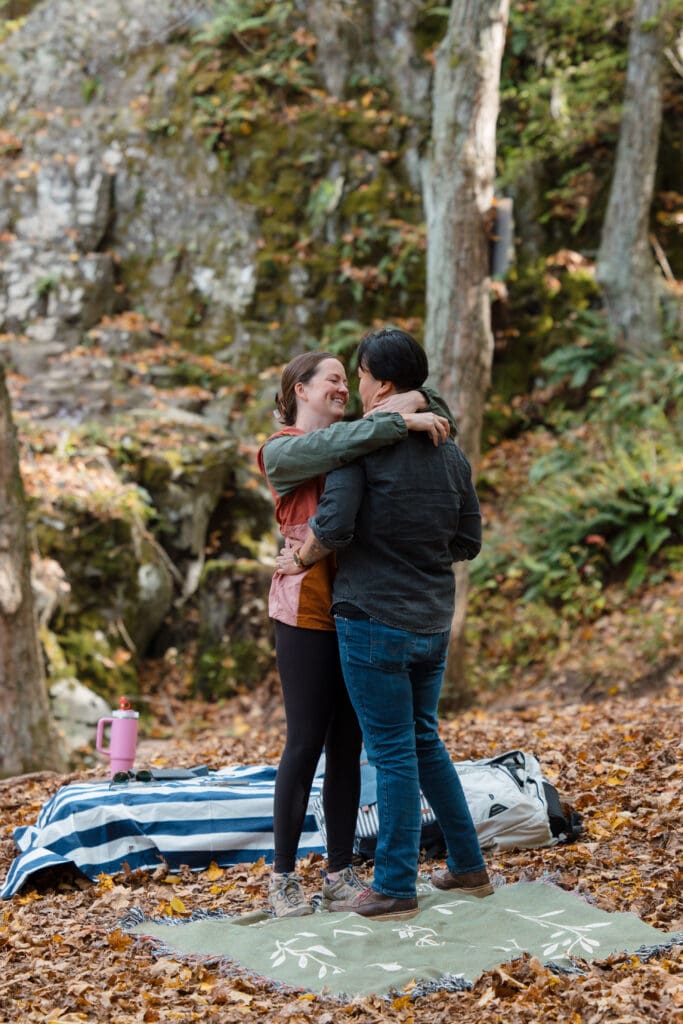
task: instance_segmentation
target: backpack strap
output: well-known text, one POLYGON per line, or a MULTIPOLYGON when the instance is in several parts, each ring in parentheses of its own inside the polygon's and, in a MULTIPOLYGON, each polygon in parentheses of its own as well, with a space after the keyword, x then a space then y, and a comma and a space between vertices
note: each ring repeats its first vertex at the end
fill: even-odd
POLYGON ((554 837, 559 838, 566 842, 574 841, 582 832, 581 815, 572 810, 567 817, 563 811, 557 790, 551 783, 544 779, 543 784, 544 793, 546 800, 548 817, 551 830, 554 837))

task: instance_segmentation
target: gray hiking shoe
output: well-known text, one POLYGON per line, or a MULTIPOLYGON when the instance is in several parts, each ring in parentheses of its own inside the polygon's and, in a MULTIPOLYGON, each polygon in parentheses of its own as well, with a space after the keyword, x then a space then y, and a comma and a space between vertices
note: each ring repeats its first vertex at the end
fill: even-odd
POLYGON ((327 908, 332 901, 350 901, 364 891, 365 885, 357 876, 352 866, 348 866, 340 872, 338 878, 332 883, 324 873, 322 892, 322 907, 327 908))
POLYGON ((272 873, 269 883, 269 902, 274 915, 279 918, 304 916, 314 913, 314 908, 306 901, 301 885, 301 880, 295 875, 291 873, 272 873))

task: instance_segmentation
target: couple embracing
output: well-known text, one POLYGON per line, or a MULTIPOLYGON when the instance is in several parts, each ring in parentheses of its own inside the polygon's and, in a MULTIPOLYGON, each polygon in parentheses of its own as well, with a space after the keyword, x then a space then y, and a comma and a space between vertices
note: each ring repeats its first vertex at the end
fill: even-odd
POLYGON ((327 829, 328 866, 323 878, 323 907, 380 919, 410 918, 419 912, 416 891, 421 828, 420 790, 427 798, 441 827, 447 846, 446 868, 432 872, 432 884, 483 898, 493 892, 460 781, 438 732, 438 702, 446 660, 455 589, 452 562, 474 558, 481 548, 481 515, 468 461, 451 437, 452 417, 440 397, 425 385, 429 363, 422 347, 405 331, 391 327, 372 331, 361 340, 357 362, 364 417, 356 422, 341 422, 350 396, 343 363, 327 352, 307 352, 293 359, 284 370, 276 410, 283 428, 269 438, 259 451, 259 464, 274 495, 277 521, 285 541, 271 587, 268 612, 275 623, 276 651, 288 732, 276 779, 274 809, 275 856, 268 897, 276 917, 299 916, 313 912, 295 872, 296 855, 316 767, 323 748, 327 757, 322 796, 327 829), (360 790, 360 742, 376 769, 379 829, 372 886, 364 886, 351 865, 360 790))

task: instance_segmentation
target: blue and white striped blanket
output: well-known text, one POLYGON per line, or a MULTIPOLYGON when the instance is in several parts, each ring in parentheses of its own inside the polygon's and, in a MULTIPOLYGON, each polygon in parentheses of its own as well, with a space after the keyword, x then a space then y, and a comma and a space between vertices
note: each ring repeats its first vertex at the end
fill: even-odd
MULTIPOLYGON (((130 782, 120 785, 103 782, 77 783, 63 787, 43 807, 35 825, 15 829, 13 838, 21 852, 12 864, 0 893, 1 899, 13 896, 33 873, 55 865, 72 864, 90 879, 120 871, 125 861, 133 869, 153 869, 165 861, 172 870, 184 865, 200 870, 213 861, 222 867, 263 858, 270 863, 274 857, 273 816, 275 766, 237 766, 187 779, 159 782, 130 782)), ((540 765, 534 755, 512 750, 489 760, 455 762, 482 849, 504 849, 548 846, 577 837, 581 826, 563 818, 557 793, 543 777, 540 765), (551 828, 548 802, 550 791, 556 796, 557 811, 551 828)), ((313 783, 298 854, 325 853, 325 826, 320 797, 324 774, 324 754, 313 783)), ((374 769, 364 761, 361 766, 362 791, 356 831, 357 839, 376 834, 378 823, 374 769)), ((432 812, 425 802, 422 811, 432 812)))
MULTIPOLYGON (((12 835, 21 853, 12 863, 0 893, 0 898, 9 898, 21 888, 32 874, 51 866, 71 864, 92 880, 102 873, 116 874, 126 862, 131 869, 154 869, 165 861, 173 869, 187 864, 192 868, 205 868, 213 860, 221 867, 263 858, 273 861, 273 802, 276 767, 259 765, 234 767, 189 779, 160 782, 132 782, 122 785, 99 782, 76 783, 63 787, 43 806, 35 825, 17 828, 12 835)), ((325 846, 312 813, 307 814, 298 854, 325 853, 325 846)), ((322 778, 316 778, 311 796, 318 796, 322 778)))

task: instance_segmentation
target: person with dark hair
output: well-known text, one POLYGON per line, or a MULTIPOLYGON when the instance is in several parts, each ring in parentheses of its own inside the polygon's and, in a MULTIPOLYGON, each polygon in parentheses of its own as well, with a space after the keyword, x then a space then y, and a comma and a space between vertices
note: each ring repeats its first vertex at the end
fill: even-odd
MULTIPOLYGON (((274 573, 269 599, 269 614, 275 623, 276 658, 284 699, 287 735, 276 778, 274 802, 274 863, 269 885, 269 902, 276 917, 299 916, 313 912, 295 872, 295 862, 315 771, 324 747, 326 764, 323 785, 323 802, 327 824, 328 870, 323 882, 324 901, 350 897, 363 889, 351 865, 360 787, 360 730, 343 681, 333 618, 329 612, 335 561, 332 554, 295 578, 274 573)), ((277 414, 283 427, 264 443, 258 454, 259 465, 274 495, 276 518, 288 549, 295 551, 305 536, 308 519, 315 513, 325 480, 322 474, 383 446, 394 445, 408 436, 408 430, 426 431, 435 445, 450 432, 448 420, 434 412, 411 412, 427 404, 427 397, 417 390, 393 404, 400 412, 385 411, 354 422, 341 422, 350 396, 344 367, 336 357, 327 352, 308 352, 295 357, 283 370, 280 391, 276 398, 277 414)), ((438 398, 428 399, 439 409, 438 398)))
POLYGON ((388 326, 369 333, 361 340, 357 353, 357 361, 359 368, 359 376, 370 373, 376 380, 392 382, 394 393, 402 393, 423 385, 427 378, 429 371, 427 355, 422 347, 406 331, 388 326))
MULTIPOLYGON (((306 538, 298 551, 283 550, 276 563, 281 573, 295 576, 335 551, 337 558, 332 604, 345 682, 359 720, 369 761, 376 767, 379 828, 372 886, 329 903, 331 911, 353 911, 363 916, 388 919, 410 917, 418 912, 416 892, 421 825, 420 791, 424 793, 435 814, 447 845, 447 868, 432 874, 433 885, 479 898, 492 894, 492 889, 472 818, 454 765, 438 733, 438 702, 446 661, 455 590, 452 562, 475 558, 481 547, 481 514, 468 460, 450 437, 436 447, 414 432, 400 445, 382 448, 330 473, 306 538)), ((411 335, 394 327, 371 332, 361 342, 358 361, 359 389, 366 413, 396 394, 421 387, 428 373, 427 355, 411 335)))

